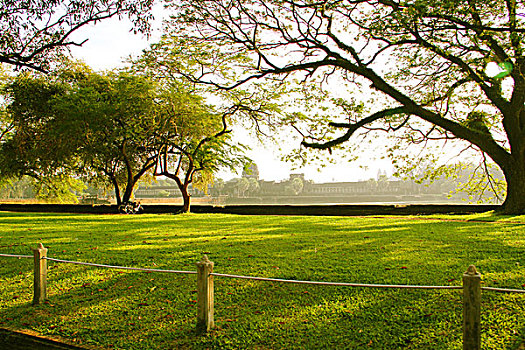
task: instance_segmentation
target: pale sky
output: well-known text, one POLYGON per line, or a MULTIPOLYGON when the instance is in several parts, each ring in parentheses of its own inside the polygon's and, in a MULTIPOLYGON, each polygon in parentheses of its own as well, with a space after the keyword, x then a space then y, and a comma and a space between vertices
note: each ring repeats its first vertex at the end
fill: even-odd
MULTIPOLYGON (((156 41, 160 36, 161 21, 157 19, 154 24, 155 29, 149 42, 143 35, 130 33, 131 23, 125 19, 120 21, 116 17, 79 30, 73 37, 76 41, 81 41, 87 38, 90 39, 81 47, 73 47, 71 50, 73 57, 83 60, 92 68, 96 70, 109 70, 121 66, 124 59, 130 55, 136 56, 151 43, 156 41)), ((315 167, 311 166, 301 169, 291 170, 291 164, 281 161, 277 146, 272 144, 258 145, 255 141, 251 141, 245 133, 236 134, 243 142, 251 145, 253 149, 247 154, 259 166, 260 178, 269 181, 280 181, 288 178, 290 173, 305 173, 305 178, 317 182, 352 181, 364 180, 376 177, 379 169, 385 170, 390 173, 391 165, 389 160, 374 160, 370 154, 353 163, 341 162, 340 164, 327 166, 320 171, 315 167), (360 165, 368 164, 368 170, 363 170, 360 165)), ((226 173, 221 173, 217 175, 226 180, 237 175, 226 173)), ((289 144, 290 148, 296 145, 289 144)))

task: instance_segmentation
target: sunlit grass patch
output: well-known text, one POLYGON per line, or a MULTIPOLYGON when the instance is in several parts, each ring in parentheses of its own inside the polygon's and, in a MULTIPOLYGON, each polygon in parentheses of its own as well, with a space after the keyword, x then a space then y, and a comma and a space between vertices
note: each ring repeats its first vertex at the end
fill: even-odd
MULTIPOLYGON (((196 271, 195 264, 206 253, 215 264, 215 272, 276 278, 338 282, 429 285, 461 285, 461 275, 471 263, 482 273, 484 285, 520 289, 525 285, 525 217, 499 217, 492 213, 467 216, 388 217, 379 218, 246 216, 193 214, 185 215, 143 215, 137 216, 0 213, 0 253, 30 254, 30 248, 41 242, 49 249, 48 255, 55 258, 123 266, 196 271)), ((461 347, 461 292, 390 290, 294 285, 215 277, 216 330, 202 337, 195 333, 196 301, 195 275, 128 272, 49 262, 48 288, 49 302, 40 306, 32 306, 32 260, 0 258, 0 325, 21 329, 32 329, 44 334, 62 336, 79 342, 120 349, 171 349, 175 348, 262 349, 374 348, 379 349, 456 349, 461 347)), ((525 301, 523 295, 483 293, 483 349, 518 349, 525 337, 525 301)))

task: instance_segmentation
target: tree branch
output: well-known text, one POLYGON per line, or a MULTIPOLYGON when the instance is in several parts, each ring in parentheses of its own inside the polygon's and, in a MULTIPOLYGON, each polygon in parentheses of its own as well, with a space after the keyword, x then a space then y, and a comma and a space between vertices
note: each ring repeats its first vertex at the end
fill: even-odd
POLYGON ((330 123, 329 125, 333 127, 342 128, 348 129, 346 133, 342 136, 333 140, 327 142, 321 143, 313 143, 302 140, 301 144, 306 147, 320 149, 329 149, 333 147, 341 144, 349 140, 352 135, 360 128, 366 125, 383 118, 389 116, 406 113, 405 107, 396 107, 398 108, 387 109, 373 114, 361 120, 356 123, 330 123))

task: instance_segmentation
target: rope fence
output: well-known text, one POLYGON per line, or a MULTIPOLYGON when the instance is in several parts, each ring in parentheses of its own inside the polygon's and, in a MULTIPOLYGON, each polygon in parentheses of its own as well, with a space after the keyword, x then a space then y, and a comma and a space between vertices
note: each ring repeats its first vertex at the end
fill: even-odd
POLYGON ((490 287, 481 287, 482 290, 486 290, 490 291, 506 293, 514 293, 525 294, 525 290, 515 289, 509 289, 490 287))
POLYGON ((380 288, 403 289, 462 289, 462 286, 430 286, 408 285, 395 285, 373 284, 348 283, 340 282, 328 282, 312 281, 290 280, 283 279, 267 278, 248 276, 244 276, 227 274, 215 273, 211 273, 210 275, 214 276, 231 278, 275 282, 298 284, 333 286, 362 287, 367 288, 380 288))
POLYGON ((31 255, 21 255, 5 254, 0 254, 0 257, 6 257, 23 258, 33 258, 33 256, 31 255))
MULTIPOLYGON (((331 286, 336 286, 359 287, 365 288, 404 289, 445 290, 454 290, 463 289, 463 286, 434 286, 412 285, 396 285, 374 284, 347 283, 343 282, 332 282, 310 281, 293 280, 269 278, 258 277, 216 273, 209 274, 213 276, 232 278, 273 282, 278 282, 296 284, 318 285, 331 286)), ((525 289, 510 289, 490 287, 480 287, 483 290, 506 293, 516 293, 525 294, 525 289)))
MULTIPOLYGON (((412 285, 396 285, 374 284, 335 282, 312 281, 300 280, 294 280, 270 278, 217 273, 210 273, 211 276, 261 281, 312 285, 335 286, 342 286, 362 288, 409 289, 438 290, 457 290, 464 288, 461 286, 434 286, 412 285)), ((170 270, 160 269, 140 268, 101 264, 75 261, 44 257, 43 259, 59 263, 65 263, 88 266, 113 269, 146 272, 151 272, 181 274, 197 274, 197 271, 170 270)), ((510 289, 490 287, 480 287, 483 290, 506 293, 514 293, 525 294, 525 290, 519 289, 510 289)), ((27 258, 35 258, 31 255, 26 255, 4 254, 0 253, 0 257, 27 258)))
POLYGON ((67 263, 71 264, 88 266, 95 267, 107 268, 111 269, 126 270, 146 272, 174 273, 175 274, 197 274, 197 271, 187 271, 169 270, 159 269, 141 268, 107 265, 101 264, 82 262, 65 260, 46 257, 42 258, 49 261, 61 263, 67 263))
POLYGON ((394 289, 447 290, 463 290, 463 350, 481 350, 481 330, 480 326, 481 304, 481 290, 496 292, 525 294, 525 289, 511 289, 488 287, 481 287, 481 276, 477 271, 474 265, 470 265, 463 275, 463 286, 434 286, 370 284, 295 280, 257 277, 217 273, 213 272, 214 263, 212 263, 205 254, 202 260, 196 263, 197 271, 185 271, 129 267, 83 262, 66 260, 47 257, 47 249, 41 244, 36 248, 32 248, 33 255, 0 254, 0 257, 27 258, 33 258, 34 264, 34 275, 33 304, 37 305, 43 303, 47 298, 47 261, 103 268, 144 272, 180 274, 197 274, 197 330, 201 333, 206 333, 215 327, 214 320, 214 288, 213 277, 220 277, 271 282, 312 285, 394 289))

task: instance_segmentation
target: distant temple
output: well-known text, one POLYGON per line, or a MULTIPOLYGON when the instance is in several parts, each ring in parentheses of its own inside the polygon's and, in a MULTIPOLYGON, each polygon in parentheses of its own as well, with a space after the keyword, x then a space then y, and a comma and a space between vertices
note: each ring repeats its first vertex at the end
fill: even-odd
MULTIPOLYGON (((207 194, 190 186, 190 192, 193 198, 199 198, 212 204, 222 205, 227 204, 288 204, 343 203, 405 203, 414 202, 437 203, 464 202, 464 196, 452 193, 457 185, 449 179, 438 180, 430 184, 423 185, 410 181, 389 178, 385 170, 379 170, 376 179, 372 178, 364 181, 315 183, 311 180, 305 179, 305 174, 301 173, 290 174, 289 179, 281 181, 267 181, 259 179, 259 171, 257 165, 253 163, 243 169, 242 177, 224 181, 218 180, 208 188, 207 194)), ((139 188, 135 191, 135 198, 173 198, 180 197, 180 192, 176 185, 168 186, 154 186, 139 188)))

